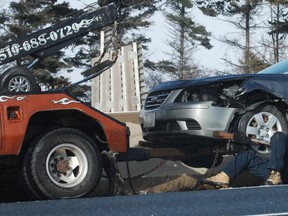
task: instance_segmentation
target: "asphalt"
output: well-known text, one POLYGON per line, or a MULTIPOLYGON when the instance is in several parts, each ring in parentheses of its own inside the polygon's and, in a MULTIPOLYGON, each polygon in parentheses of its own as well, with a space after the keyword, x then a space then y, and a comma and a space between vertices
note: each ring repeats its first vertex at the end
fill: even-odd
POLYGON ((119 216, 134 215, 152 216, 151 215, 163 216, 170 215, 202 215, 209 216, 220 215, 224 216, 237 215, 264 216, 288 215, 287 197, 288 185, 282 185, 280 186, 268 186, 219 190, 164 193, 133 196, 135 195, 125 196, 101 197, 86 199, 72 199, 54 200, 31 202, 20 202, 16 203, 0 204, 0 215, 11 216, 19 215, 39 216, 49 216, 53 215, 70 216, 111 215, 119 216))

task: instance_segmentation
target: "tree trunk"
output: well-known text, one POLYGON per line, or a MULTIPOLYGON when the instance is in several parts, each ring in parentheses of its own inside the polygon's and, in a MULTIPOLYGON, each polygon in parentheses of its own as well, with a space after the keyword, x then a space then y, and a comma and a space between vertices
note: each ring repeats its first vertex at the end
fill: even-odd
POLYGON ((244 72, 246 73, 250 73, 250 18, 251 8, 250 1, 248 0, 246 0, 245 11, 244 10, 245 16, 245 34, 246 40, 244 58, 245 62, 244 63, 244 72))
POLYGON ((274 60, 275 63, 279 62, 279 39, 280 41, 279 34, 279 30, 278 26, 279 24, 280 8, 279 3, 276 8, 277 12, 276 10, 276 23, 277 21, 276 28, 275 37, 276 43, 275 45, 274 60))
MULTIPOLYGON (((179 78, 180 80, 184 79, 185 69, 185 37, 185 27, 184 23, 181 23, 180 28, 180 46, 179 55, 180 53, 179 60, 179 67, 180 65, 179 72, 179 78)), ((181 12, 181 16, 184 17, 185 17, 185 7, 186 6, 182 5, 181 12)))

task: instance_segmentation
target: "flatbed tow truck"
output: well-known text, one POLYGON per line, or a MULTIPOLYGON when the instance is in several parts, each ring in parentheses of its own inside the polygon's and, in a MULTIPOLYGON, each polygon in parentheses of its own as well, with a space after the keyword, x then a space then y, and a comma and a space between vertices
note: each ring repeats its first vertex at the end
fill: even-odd
MULTIPOLYGON (((121 175, 118 170, 116 162, 122 161, 145 160, 152 158, 165 158, 169 157, 180 158, 185 157, 185 153, 174 149, 161 149, 131 148, 129 142, 130 131, 126 124, 82 102, 70 94, 68 87, 57 91, 41 91, 34 77, 29 70, 41 59, 53 54, 92 31, 114 24, 119 18, 120 9, 141 1, 115 0, 117 1, 105 1, 98 1, 99 7, 93 11, 74 18, 69 18, 55 25, 12 41, 7 44, 0 46, 0 65, 8 63, 27 55, 32 55, 35 59, 27 67, 14 67, 7 70, 0 75, 0 166, 2 174, 16 162, 20 181, 27 193, 34 199, 54 199, 84 197, 88 197, 94 194, 104 170, 108 178, 109 186, 109 195, 115 195, 122 182, 121 175)), ((113 65, 116 60, 115 56, 96 65, 86 71, 89 76, 76 84, 94 78, 113 65)), ((227 139, 223 134, 219 137, 227 139)))

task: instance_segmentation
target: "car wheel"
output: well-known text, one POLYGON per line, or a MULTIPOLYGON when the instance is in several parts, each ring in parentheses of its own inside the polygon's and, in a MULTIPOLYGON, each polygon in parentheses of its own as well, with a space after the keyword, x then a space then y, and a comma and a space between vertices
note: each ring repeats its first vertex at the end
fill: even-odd
POLYGON ((34 76, 28 69, 21 67, 14 67, 7 70, 2 74, 1 79, 1 83, 0 87, 2 92, 6 93, 11 92, 28 92, 39 91, 39 87, 34 76))
POLYGON ((59 128, 61 129, 56 129, 42 136, 35 144, 28 149, 24 157, 23 167, 22 170, 25 182, 29 190, 32 191, 36 198, 53 199, 81 197, 87 197, 95 188, 98 184, 102 173, 102 166, 101 157, 98 149, 94 142, 85 134, 78 130, 67 128, 59 128))
MULTIPOLYGON (((282 132, 287 133, 288 130, 287 123, 285 116, 274 106, 270 105, 264 105, 255 109, 244 114, 240 119, 238 125, 238 131, 245 132, 248 137, 262 141, 266 141, 266 142, 270 143, 270 139, 274 133, 278 131, 282 132)), ((270 147, 262 145, 251 145, 251 148, 258 153, 264 155, 268 155, 270 152, 270 147)))

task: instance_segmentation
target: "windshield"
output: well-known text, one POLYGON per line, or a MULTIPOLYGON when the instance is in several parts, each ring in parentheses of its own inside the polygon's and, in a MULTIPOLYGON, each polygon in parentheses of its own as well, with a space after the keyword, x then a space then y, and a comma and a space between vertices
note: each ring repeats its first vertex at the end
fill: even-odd
POLYGON ((285 60, 284 60, 273 65, 257 73, 264 74, 287 74, 288 72, 288 59, 287 59, 285 60))

